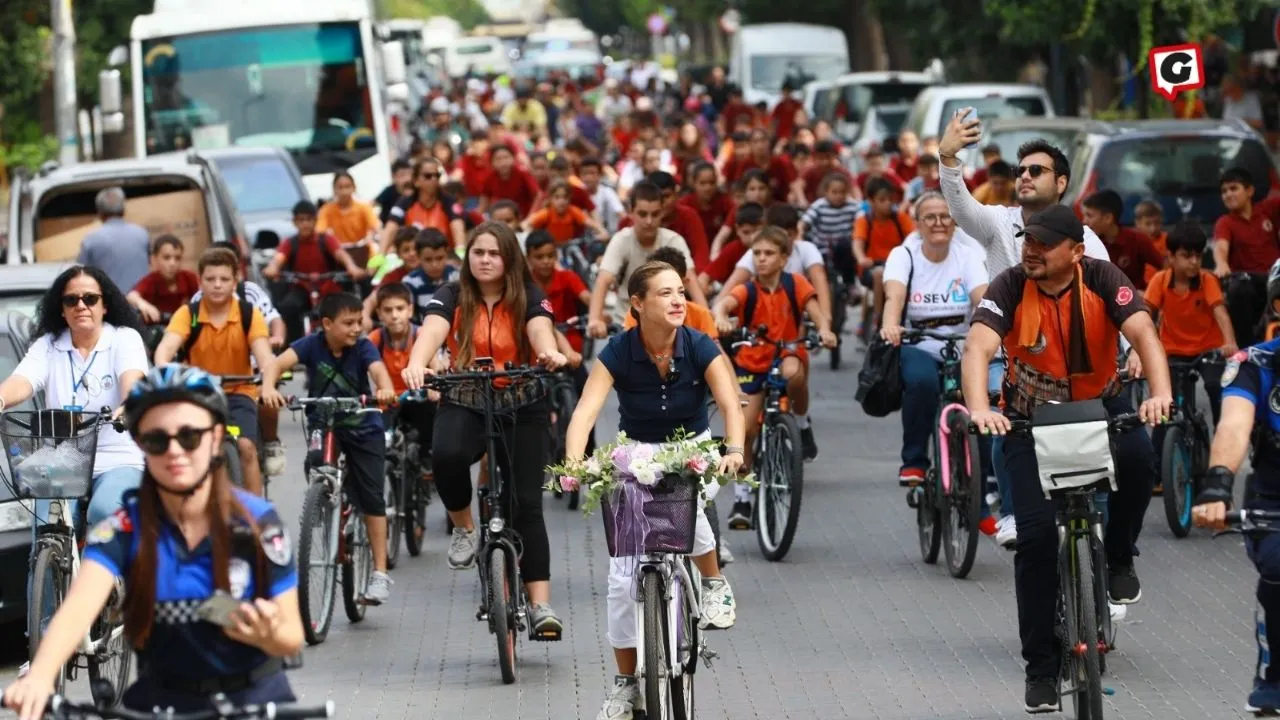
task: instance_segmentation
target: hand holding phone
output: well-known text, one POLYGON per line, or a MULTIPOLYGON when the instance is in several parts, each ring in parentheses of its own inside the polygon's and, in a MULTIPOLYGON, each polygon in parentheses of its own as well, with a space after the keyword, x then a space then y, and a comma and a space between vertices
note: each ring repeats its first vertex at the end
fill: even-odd
POLYGON ((956 111, 949 121, 939 142, 939 155, 944 159, 952 159, 964 148, 975 145, 981 140, 983 133, 981 122, 976 116, 970 117, 974 112, 974 108, 966 107, 956 111))
POLYGON ((197 608, 197 616, 202 620, 225 628, 234 626, 233 614, 241 607, 241 602, 223 590, 219 590, 197 608))

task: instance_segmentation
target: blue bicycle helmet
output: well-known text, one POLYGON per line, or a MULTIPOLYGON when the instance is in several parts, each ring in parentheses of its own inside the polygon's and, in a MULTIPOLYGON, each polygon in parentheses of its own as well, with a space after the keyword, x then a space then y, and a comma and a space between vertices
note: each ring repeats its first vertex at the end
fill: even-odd
POLYGON ((136 435, 138 423, 143 415, 154 406, 178 402, 190 402, 205 408, 214 416, 215 423, 225 424, 229 415, 228 404, 220 383, 215 377, 198 368, 175 363, 155 367, 134 384, 125 402, 125 419, 131 434, 136 435))

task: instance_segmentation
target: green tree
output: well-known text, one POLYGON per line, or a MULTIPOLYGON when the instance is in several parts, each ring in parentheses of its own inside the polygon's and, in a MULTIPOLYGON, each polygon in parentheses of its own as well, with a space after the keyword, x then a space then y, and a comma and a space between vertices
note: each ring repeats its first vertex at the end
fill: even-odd
POLYGON ((0 112, 0 173, 4 167, 37 165, 52 155, 45 152, 48 144, 40 125, 40 95, 49 76, 50 66, 48 58, 52 40, 48 25, 49 3, 38 0, 6 0, 0 3, 0 112))
POLYGON ((378 0, 377 5, 380 17, 385 19, 396 18, 426 18, 436 16, 445 16, 453 18, 466 29, 488 22, 489 17, 479 0, 378 0))

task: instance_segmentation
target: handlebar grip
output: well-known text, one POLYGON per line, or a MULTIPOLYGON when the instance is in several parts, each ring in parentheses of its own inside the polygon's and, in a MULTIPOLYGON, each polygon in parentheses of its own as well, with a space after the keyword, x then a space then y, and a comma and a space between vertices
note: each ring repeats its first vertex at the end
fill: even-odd
POLYGON ((307 707, 290 707, 272 706, 274 711, 273 717, 280 719, 295 719, 330 718, 334 717, 336 709, 334 701, 330 700, 321 706, 307 707))
POLYGON ((1249 511, 1245 510, 1231 510, 1226 513, 1225 522, 1229 525, 1238 525, 1243 521, 1245 514, 1249 511))

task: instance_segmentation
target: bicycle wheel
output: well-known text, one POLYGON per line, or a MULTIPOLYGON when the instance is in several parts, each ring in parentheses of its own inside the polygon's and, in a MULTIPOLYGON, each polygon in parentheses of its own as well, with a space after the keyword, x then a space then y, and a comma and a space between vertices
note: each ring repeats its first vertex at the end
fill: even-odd
POLYGON ((372 570, 372 557, 369 539, 364 527, 363 516, 354 510, 347 519, 346 538, 346 556, 342 564, 341 574, 343 589, 343 603, 345 612, 350 622, 355 623, 364 619, 366 608, 364 597, 369 583, 372 570))
POLYGON ((1174 424, 1166 428, 1161 451, 1161 479, 1163 490, 1163 503, 1167 522, 1173 535, 1178 538, 1185 538, 1191 531, 1191 512, 1194 489, 1194 469, 1191 449, 1192 439, 1182 424, 1174 424))
POLYGON ((324 642, 329 629, 334 608, 336 575, 336 520, 333 500, 326 483, 313 481, 308 487, 304 499, 300 522, 300 537, 298 549, 299 603, 307 644, 314 645, 324 642))
POLYGON ((800 431, 793 416, 788 413, 778 413, 771 416, 761 434, 761 442, 763 464, 757 466, 758 481, 756 509, 757 517, 755 524, 758 543, 765 558, 774 562, 782 560, 788 552, 798 526, 803 485, 803 457, 800 431))
MULTIPOLYGON (((47 543, 38 552, 34 565, 30 603, 27 611, 28 627, 29 659, 33 660, 49 622, 63 601, 70 583, 65 569, 59 546, 47 543)), ((60 694, 65 691, 67 669, 64 665, 59 671, 54 682, 54 691, 60 694)))
POLYGON ((1077 537, 1074 541, 1074 549, 1076 569, 1075 587, 1067 587, 1066 593, 1075 593, 1073 604, 1077 621, 1078 635, 1072 651, 1077 657, 1075 678, 1079 691, 1076 696, 1076 713, 1078 720, 1103 720, 1102 693, 1098 623, 1093 554, 1088 537, 1077 537))
POLYGON ((404 506, 402 513, 402 524, 405 543, 410 556, 418 557, 421 553, 425 536, 426 504, 425 489, 422 485, 422 477, 412 478, 407 477, 401 480, 404 484, 402 495, 404 506))
POLYGON ((96 621, 89 635, 96 641, 101 640, 101 645, 95 653, 87 657, 88 672, 91 683, 91 694, 96 704, 114 707, 121 702, 128 685, 132 660, 132 652, 125 636, 122 621, 115 605, 123 603, 123 584, 117 581, 117 587, 113 594, 112 604, 105 608, 96 621), (109 695, 99 694, 108 686, 111 690, 109 695))
POLYGON ((967 415, 955 411, 949 418, 950 432, 946 440, 949 444, 950 494, 942 497, 942 506, 945 511, 942 527, 943 543, 948 571, 954 578, 965 578, 971 570, 976 556, 982 507, 982 483, 980 458, 977 437, 967 432, 967 415))
POLYGON ((837 335, 837 345, 827 351, 830 369, 834 371, 840 369, 842 360, 840 339, 842 330, 845 323, 847 312, 847 294, 842 285, 841 286, 833 292, 831 329, 837 335))
MULTIPOLYGON (((676 720, 691 720, 694 716, 694 674, 699 658, 700 640, 699 631, 685 590, 682 586, 683 576, 675 575, 673 581, 677 601, 673 604, 676 615, 676 639, 677 657, 671 666, 680 668, 680 675, 671 678, 670 691, 673 701, 673 712, 676 720)), ((679 560, 685 567, 691 582, 698 582, 696 573, 688 556, 679 560)))
POLYGON ((402 472, 387 475, 385 491, 386 495, 387 543, 387 570, 396 568, 400 552, 403 518, 401 497, 403 493, 402 472))
POLYGON ((671 668, 668 657, 668 642, 667 607, 663 592, 661 576, 655 572, 646 572, 643 576, 641 594, 641 605, 643 614, 644 674, 644 699, 648 720, 667 720, 676 717, 673 706, 675 702, 671 678, 671 668))
POLYGON ((235 487, 244 489, 244 473, 237 440, 228 434, 224 437, 222 450, 224 455, 229 478, 235 487))
POLYGON ((912 490, 917 493, 916 507, 917 533, 922 559, 926 564, 936 564, 941 545, 942 535, 940 528, 942 519, 938 506, 938 484, 937 469, 938 463, 937 440, 936 436, 929 444, 930 468, 927 472, 924 480, 919 487, 912 490))
POLYGON ((496 548, 490 551, 488 562, 489 601, 488 612, 491 631, 496 635, 499 664, 503 684, 511 684, 515 682, 517 630, 511 611, 515 604, 514 590, 511 585, 507 565, 507 555, 503 550, 496 548))

